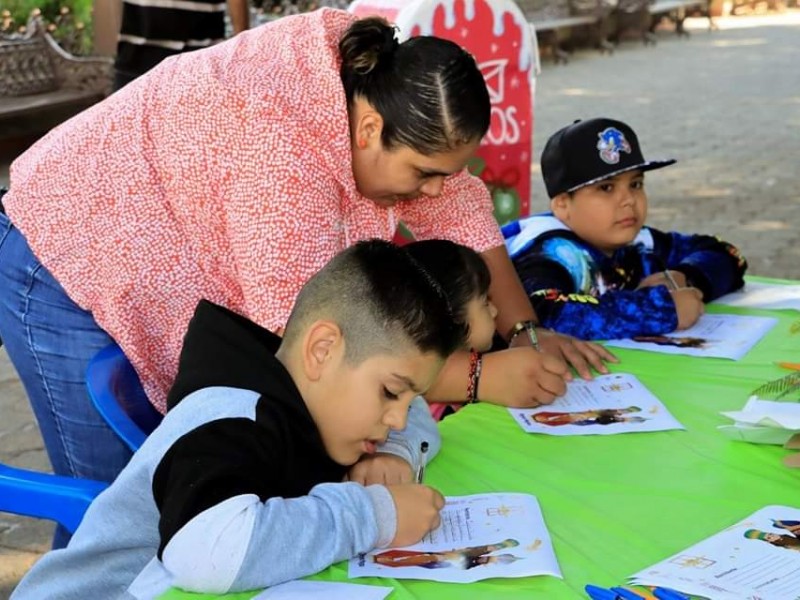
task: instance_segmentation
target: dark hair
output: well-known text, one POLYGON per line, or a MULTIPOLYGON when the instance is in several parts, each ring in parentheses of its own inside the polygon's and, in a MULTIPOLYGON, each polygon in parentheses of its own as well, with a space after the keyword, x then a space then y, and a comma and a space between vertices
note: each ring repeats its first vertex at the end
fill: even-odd
POLYGON ((467 315, 467 305, 472 299, 481 297, 487 294, 491 283, 491 277, 488 267, 480 255, 470 248, 447 240, 435 239, 414 242, 405 246, 406 251, 433 277, 442 288, 447 296, 456 322, 463 327, 468 337, 469 325, 467 315))
POLYGON ((799 539, 787 534, 774 534, 779 536, 779 539, 775 540, 763 540, 775 546, 787 548, 800 548, 800 539, 799 539))
POLYGON ((349 364, 357 365, 367 358, 382 354, 396 354, 408 350, 410 345, 422 352, 433 351, 444 359, 466 343, 463 331, 454 321, 447 298, 442 289, 422 267, 402 248, 381 240, 361 241, 338 254, 305 284, 298 296, 286 327, 284 341, 289 345, 300 337, 306 326, 319 319, 330 319, 340 327, 346 344, 345 357, 349 364))
POLYGON ((370 17, 355 21, 340 40, 339 49, 342 62, 340 72, 349 108, 356 97, 361 97, 379 112, 384 121, 381 137, 383 146, 390 149, 400 145, 405 145, 422 154, 428 155, 454 149, 460 144, 482 139, 489 127, 491 106, 485 82, 473 57, 456 43, 432 36, 413 37, 399 44, 395 38, 395 28, 381 17, 370 17))
POLYGON ((598 424, 605 425, 620 422, 622 422, 622 418, 615 410, 611 409, 601 409, 597 411, 597 415, 594 421, 598 424))

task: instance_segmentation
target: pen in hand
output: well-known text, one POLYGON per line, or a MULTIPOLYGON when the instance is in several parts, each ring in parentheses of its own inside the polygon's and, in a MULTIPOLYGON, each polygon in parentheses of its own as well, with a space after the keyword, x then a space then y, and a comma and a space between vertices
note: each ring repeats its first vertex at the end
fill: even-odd
POLYGON ((415 479, 416 483, 420 484, 423 483, 424 472, 426 464, 427 453, 429 445, 427 441, 423 441, 420 446, 420 453, 419 460, 416 471, 415 479))
POLYGON ((676 281, 668 270, 664 270, 663 273, 666 280, 668 284, 667 287, 671 290, 678 290, 679 288, 676 281))

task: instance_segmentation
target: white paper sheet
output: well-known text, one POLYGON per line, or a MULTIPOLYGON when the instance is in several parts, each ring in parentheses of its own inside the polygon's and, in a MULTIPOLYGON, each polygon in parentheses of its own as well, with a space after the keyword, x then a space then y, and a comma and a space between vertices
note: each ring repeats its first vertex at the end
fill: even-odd
POLYGON ((741 290, 727 294, 715 300, 714 303, 737 307, 767 309, 787 309, 800 310, 800 285, 783 285, 753 282, 747 282, 741 290))
POLYGON ((537 575, 562 577, 536 497, 526 494, 512 494, 494 493, 456 497, 449 497, 441 514, 443 523, 420 543, 400 549, 378 550, 350 559, 349 574, 350 578, 371 576, 467 583, 494 577, 521 577, 537 575))
POLYGON ((551 404, 533 409, 507 409, 522 428, 528 432, 560 436, 571 435, 607 435, 632 432, 641 432, 683 429, 682 425, 670 414, 666 408, 635 376, 628 374, 601 375, 591 381, 577 380, 570 382, 567 387, 567 393, 551 404))
POLYGON ((382 600, 393 592, 393 588, 381 586, 374 586, 333 582, 297 580, 274 586, 265 590, 251 600, 311 600, 316 598, 320 600, 382 600))
POLYGON ((779 445, 783 445, 791 439, 798 431, 787 430, 769 427, 754 426, 741 423, 736 423, 733 425, 728 425, 718 426, 718 430, 724 435, 732 440, 753 443, 779 445))
POLYGON ((722 414, 742 424, 783 429, 795 431, 800 431, 800 403, 761 400, 754 396, 749 399, 742 411, 727 411, 722 414))
POLYGON ((629 581, 633 584, 657 585, 720 600, 798 600, 800 596, 800 509, 782 506, 767 506, 729 528, 632 576, 629 581))
POLYGON ((631 339, 615 340, 607 342, 608 346, 674 354, 679 354, 704 357, 713 357, 739 360, 779 321, 775 318, 721 314, 703 314, 695 325, 688 329, 658 336, 643 336, 631 339))

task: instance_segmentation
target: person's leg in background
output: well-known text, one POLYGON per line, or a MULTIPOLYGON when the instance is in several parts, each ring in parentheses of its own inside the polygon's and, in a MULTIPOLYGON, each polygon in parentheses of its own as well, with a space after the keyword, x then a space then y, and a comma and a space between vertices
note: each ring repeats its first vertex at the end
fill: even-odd
MULTIPOLYGON (((86 389, 85 374, 89 360, 101 349, 114 341, 97 324, 90 313, 77 306, 33 254, 24 238, 4 214, 0 214, 0 333, 10 359, 21 379, 36 417, 54 472, 61 475, 111 482, 127 463, 132 454, 95 409, 86 389)), ((56 531, 53 548, 65 546, 70 535, 60 527, 56 531)))
POLYGON ((112 90, 116 92, 139 76, 139 74, 133 74, 129 73, 116 69, 115 68, 114 74, 114 78, 112 90))

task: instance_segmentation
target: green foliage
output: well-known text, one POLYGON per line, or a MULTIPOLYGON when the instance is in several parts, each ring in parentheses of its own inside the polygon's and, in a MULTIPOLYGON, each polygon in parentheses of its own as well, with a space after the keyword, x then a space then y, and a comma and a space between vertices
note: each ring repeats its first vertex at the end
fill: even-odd
POLYGON ((31 15, 38 10, 51 35, 68 51, 74 54, 90 54, 92 47, 92 12, 93 4, 92 0, 3 0, 3 9, 0 21, 0 31, 5 34, 14 33, 22 33, 31 15))

